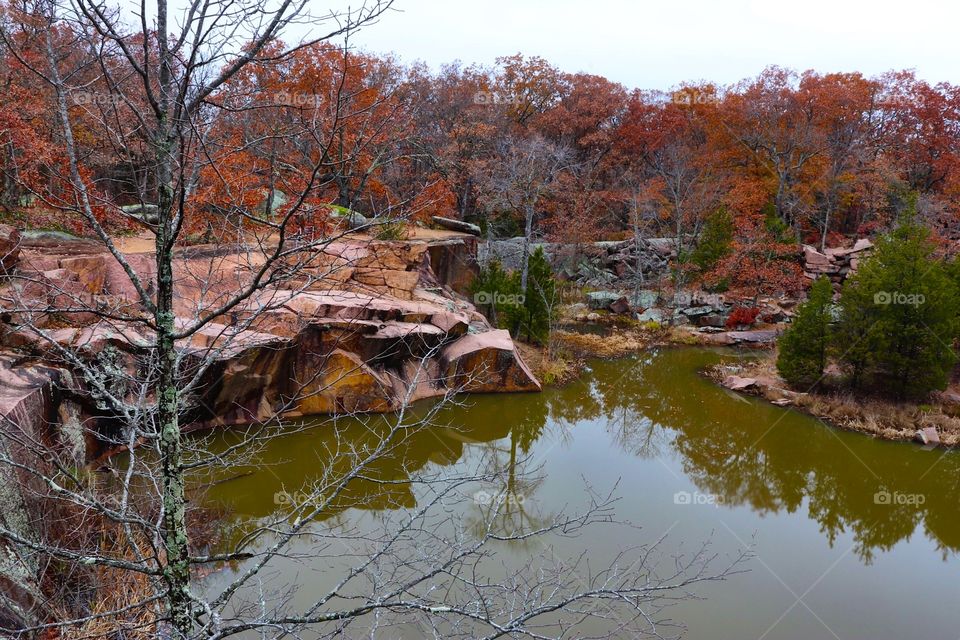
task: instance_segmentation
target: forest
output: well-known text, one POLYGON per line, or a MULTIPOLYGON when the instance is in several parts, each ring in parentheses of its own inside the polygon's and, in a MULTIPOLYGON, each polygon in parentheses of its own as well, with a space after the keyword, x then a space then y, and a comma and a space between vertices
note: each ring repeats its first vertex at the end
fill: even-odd
MULTIPOLYGON (((805 284, 795 258, 798 241, 822 248, 887 229, 915 195, 918 218, 941 240, 955 239, 960 202, 960 87, 929 83, 904 70, 869 78, 856 73, 820 73, 771 67, 732 86, 689 84, 665 91, 628 88, 596 75, 563 72, 543 59, 519 54, 500 58, 492 68, 453 62, 439 69, 321 42, 288 51, 277 41, 275 51, 197 99, 202 142, 182 153, 203 155, 207 161, 190 178, 190 215, 183 242, 199 242, 232 237, 244 227, 244 212, 297 206, 297 228, 317 234, 345 212, 385 221, 428 222, 434 214, 477 223, 489 239, 525 234, 550 241, 571 243, 631 236, 673 238, 677 245, 676 270, 733 288, 769 292, 797 290, 805 284), (691 260, 711 220, 727 221, 728 246, 707 262, 691 260), (303 202, 286 203, 285 195, 303 193, 303 202)), ((150 183, 149 144, 139 117, 150 97, 125 90, 135 71, 114 42, 97 50, 75 46, 78 36, 63 24, 47 42, 71 71, 65 107, 75 125, 73 138, 97 216, 112 232, 136 231, 143 211, 157 201, 156 185, 150 183)), ((0 105, 0 204, 8 220, 29 220, 31 226, 77 231, 84 223, 76 210, 66 146, 55 120, 55 93, 40 75, 46 54, 25 17, 11 10, 4 15, 13 41, 3 48, 0 75, 5 98, 0 105)), ((154 53, 134 38, 127 44, 142 57, 154 53)))

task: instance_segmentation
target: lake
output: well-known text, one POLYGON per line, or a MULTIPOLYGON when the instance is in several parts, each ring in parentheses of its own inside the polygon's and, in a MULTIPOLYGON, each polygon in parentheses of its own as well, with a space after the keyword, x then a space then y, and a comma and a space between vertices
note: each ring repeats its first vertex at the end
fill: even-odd
MULTIPOLYGON (((395 460, 383 463, 377 474, 391 483, 363 482, 313 525, 328 531, 349 531, 389 514, 414 508, 423 494, 404 480, 416 474, 479 468, 505 471, 503 484, 480 487, 463 509, 464 521, 483 518, 494 496, 509 495, 501 525, 512 530, 533 527, 557 511, 574 511, 584 500, 586 484, 601 492, 617 487, 616 517, 639 526, 626 539, 622 527, 594 527, 587 538, 549 540, 552 552, 591 553, 600 563, 618 550, 664 537, 664 549, 690 548, 708 539, 722 560, 752 542, 756 556, 745 565, 750 571, 695 589, 700 599, 677 602, 668 615, 687 626, 686 637, 697 640, 957 638, 960 633, 960 566, 956 553, 960 545, 960 454, 883 441, 834 429, 807 415, 727 392, 698 374, 707 366, 752 355, 731 351, 684 347, 659 349, 633 358, 592 362, 579 381, 538 394, 467 396, 436 414, 433 426, 413 434, 395 460)), ((326 424, 269 442, 249 469, 231 469, 229 479, 211 488, 206 499, 225 508, 239 529, 285 507, 286 496, 333 464, 341 440, 375 438, 377 418, 352 424, 340 421, 337 431, 326 424)), ((302 588, 292 599, 302 602, 337 579, 341 561, 334 550, 319 561, 285 560, 275 575, 279 584, 295 582, 302 588)), ((542 550, 515 544, 501 547, 499 561, 517 567, 542 550)), ((212 589, 229 579, 236 567, 213 574, 207 582, 212 589)), ((224 431, 215 437, 224 446, 237 436, 224 431)), ((418 637, 415 630, 397 630, 397 637, 418 637)))

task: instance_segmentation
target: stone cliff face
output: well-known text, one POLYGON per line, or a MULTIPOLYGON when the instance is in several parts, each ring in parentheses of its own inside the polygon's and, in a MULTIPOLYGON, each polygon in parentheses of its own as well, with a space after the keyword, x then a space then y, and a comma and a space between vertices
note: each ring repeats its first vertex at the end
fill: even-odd
MULTIPOLYGON (((452 287, 463 290, 474 258, 455 254, 476 247, 473 239, 452 234, 439 240, 388 242, 348 239, 288 260, 289 277, 241 302, 180 343, 185 369, 206 364, 185 421, 196 427, 244 424, 282 416, 293 418, 310 415, 392 411, 409 402, 460 391, 489 392, 537 391, 541 387, 519 356, 507 331, 494 329, 452 287), (444 261, 440 278, 431 266, 435 260, 444 261)), ((11 256, 13 247, 20 252, 3 267, 11 274, 0 288, 0 303, 4 306, 0 357, 4 358, 0 410, 5 423, 35 433, 50 433, 50 422, 73 422, 81 426, 73 436, 87 461, 102 452, 96 439, 112 422, 87 401, 83 384, 63 357, 62 347, 86 361, 133 376, 148 362, 153 336, 142 323, 107 319, 88 309, 119 309, 136 314, 136 290, 117 261, 91 243, 53 237, 23 240, 15 237, 11 248, 0 247, 0 254, 11 256), (28 317, 36 329, 23 326, 28 317)), ((250 282, 263 262, 263 252, 242 247, 204 246, 181 251, 174 266, 177 285, 176 312, 184 325, 204 310, 216 309, 250 282)), ((149 286, 156 270, 150 253, 125 254, 132 268, 149 286)))

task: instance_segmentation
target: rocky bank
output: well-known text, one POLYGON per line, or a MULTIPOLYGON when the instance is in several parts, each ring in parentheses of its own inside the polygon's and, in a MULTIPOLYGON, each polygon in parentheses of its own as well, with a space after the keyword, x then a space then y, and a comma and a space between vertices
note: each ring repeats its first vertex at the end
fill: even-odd
MULTIPOLYGON (((212 358, 214 362, 204 374, 188 422, 197 427, 251 423, 281 416, 292 418, 310 415, 392 411, 408 402, 445 395, 454 391, 489 392, 539 391, 540 384, 523 361, 506 331, 495 329, 457 291, 464 291, 475 267, 475 240, 467 234, 443 233, 424 240, 385 242, 346 238, 290 260, 290 276, 243 301, 179 344, 186 366, 212 358)), ((89 309, 121 309, 136 314, 137 294, 131 279, 117 261, 97 243, 55 234, 25 234, 6 228, 0 252, 7 277, 0 293, 3 308, 0 343, 0 415, 6 428, 19 428, 31 433, 64 432, 79 422, 78 457, 87 461, 101 452, 95 441, 111 420, 86 401, 83 386, 63 356, 62 347, 90 362, 108 355, 121 367, 133 367, 147 357, 153 336, 142 323, 103 318, 89 309), (23 326, 27 318, 37 329, 23 326)), ((261 248, 223 245, 187 247, 178 253, 174 267, 177 321, 184 325, 203 311, 218 309, 256 275, 264 260, 261 248)), ((154 256, 149 251, 123 255, 149 289, 155 278, 154 256)))

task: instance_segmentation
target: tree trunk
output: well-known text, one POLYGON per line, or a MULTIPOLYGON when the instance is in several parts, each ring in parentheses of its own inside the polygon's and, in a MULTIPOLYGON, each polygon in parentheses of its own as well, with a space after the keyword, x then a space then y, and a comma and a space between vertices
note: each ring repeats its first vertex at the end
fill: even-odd
POLYGON ((521 285, 521 291, 525 296, 527 287, 529 266, 530 244, 532 233, 532 228, 534 216, 534 207, 529 204, 526 211, 525 222, 524 239, 523 243, 522 258, 521 285))
MULTIPOLYGON (((180 396, 178 385, 177 356, 174 339, 175 331, 173 257, 174 244, 178 230, 175 224, 176 201, 173 180, 178 138, 176 119, 181 115, 175 105, 174 58, 164 38, 159 37, 159 69, 160 96, 155 141, 158 190, 158 221, 156 235, 157 296, 155 316, 158 381, 156 392, 156 425, 160 441, 162 500, 165 561, 163 575, 167 588, 167 606, 170 623, 177 637, 189 638, 193 631, 192 602, 190 597, 189 536, 186 524, 181 432, 179 424, 180 396)), ((162 35, 167 33, 167 0, 157 0, 157 32, 162 35)))
POLYGON ((157 286, 157 310, 155 318, 158 329, 156 342, 158 375, 156 419, 162 460, 162 493, 165 564, 163 575, 167 586, 167 606, 171 624, 178 637, 188 638, 194 629, 191 612, 188 534, 186 523, 181 431, 179 424, 180 393, 178 388, 177 361, 174 338, 175 318, 173 307, 174 284, 172 242, 168 241, 173 232, 171 212, 173 205, 171 184, 166 180, 160 191, 160 213, 162 217, 156 240, 157 286))

